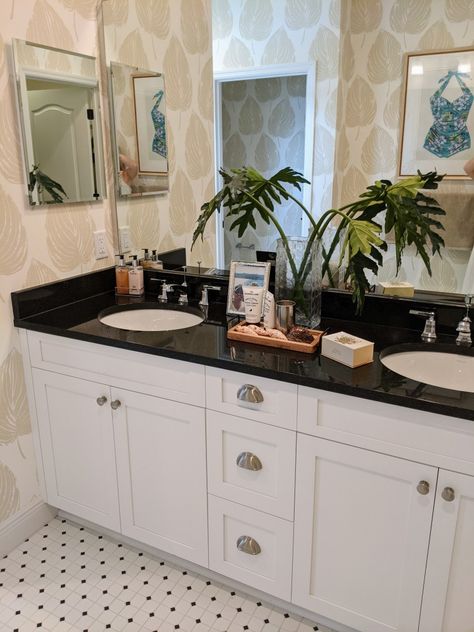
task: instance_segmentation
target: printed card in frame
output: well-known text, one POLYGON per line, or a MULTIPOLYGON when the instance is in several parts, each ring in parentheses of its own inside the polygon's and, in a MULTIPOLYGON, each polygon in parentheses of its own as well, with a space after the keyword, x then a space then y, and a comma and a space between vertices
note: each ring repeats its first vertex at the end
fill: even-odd
POLYGON ((263 288, 264 293, 268 290, 271 264, 268 262, 236 262, 232 261, 230 267, 229 285, 227 305, 227 315, 245 316, 245 310, 243 292, 243 287, 251 285, 263 288))
POLYGON ((165 95, 163 75, 157 73, 152 75, 141 74, 133 76, 133 86, 135 117, 137 150, 139 174, 155 174, 166 175, 168 171, 165 108, 165 95))
POLYGON ((401 136, 399 160, 399 173, 400 177, 416 175, 418 170, 424 173, 435 170, 449 178, 468 178, 463 168, 466 162, 473 156, 474 136, 474 48, 434 52, 410 53, 406 54, 405 75, 405 87, 402 107, 401 136))

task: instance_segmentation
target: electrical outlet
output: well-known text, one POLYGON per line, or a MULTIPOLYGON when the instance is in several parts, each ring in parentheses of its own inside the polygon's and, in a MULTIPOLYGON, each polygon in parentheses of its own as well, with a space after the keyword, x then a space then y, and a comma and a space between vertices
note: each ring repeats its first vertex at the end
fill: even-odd
POLYGON ((131 250, 130 235, 130 231, 129 226, 124 226, 119 228, 119 232, 120 252, 123 253, 130 252, 131 250))
POLYGON ((104 230, 94 231, 95 256, 96 260, 107 258, 108 256, 106 240, 106 231, 104 230))

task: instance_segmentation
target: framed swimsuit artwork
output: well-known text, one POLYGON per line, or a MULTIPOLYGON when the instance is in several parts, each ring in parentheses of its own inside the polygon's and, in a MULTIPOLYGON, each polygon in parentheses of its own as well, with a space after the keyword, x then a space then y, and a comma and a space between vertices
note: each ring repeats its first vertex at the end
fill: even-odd
POLYGON ((435 170, 445 174, 447 178, 468 178, 463 168, 467 161, 474 157, 474 48, 438 52, 410 53, 406 54, 405 75, 405 87, 402 106, 401 133, 399 160, 399 176, 416 175, 418 170, 424 173, 435 170))

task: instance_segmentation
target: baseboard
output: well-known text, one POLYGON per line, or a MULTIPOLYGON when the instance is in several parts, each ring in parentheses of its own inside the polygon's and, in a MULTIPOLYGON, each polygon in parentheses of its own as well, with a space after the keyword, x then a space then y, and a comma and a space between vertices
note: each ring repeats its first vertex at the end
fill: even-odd
POLYGON ((46 523, 52 519, 57 514, 57 510, 42 501, 39 501, 27 509, 16 514, 12 517, 8 519, 0 525, 0 558, 7 554, 38 530, 46 523))

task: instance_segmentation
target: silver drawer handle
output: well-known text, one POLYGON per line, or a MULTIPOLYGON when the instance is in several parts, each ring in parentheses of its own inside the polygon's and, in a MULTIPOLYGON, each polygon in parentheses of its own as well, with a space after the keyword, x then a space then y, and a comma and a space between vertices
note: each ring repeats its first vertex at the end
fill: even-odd
POLYGON ((100 406, 103 406, 107 401, 107 397, 105 396, 100 396, 96 399, 96 403, 100 406))
POLYGON ((257 541, 250 536, 242 535, 237 540, 236 545, 238 550, 247 554, 252 555, 257 555, 261 553, 261 548, 257 541))
POLYGON ((253 403, 260 403, 264 401, 264 398, 260 390, 256 386, 249 384, 244 384, 238 389, 237 394, 237 398, 242 401, 253 403))
POLYGON ((416 488, 418 492, 422 495, 425 495, 429 494, 430 489, 430 485, 427 481, 423 480, 418 483, 418 484, 416 488))
POLYGON ((448 502, 450 502, 454 501, 455 497, 455 492, 453 488, 449 487, 445 487, 442 492, 441 495, 444 500, 448 502))
POLYGON ((121 405, 121 401, 119 400, 113 400, 110 405, 113 410, 117 410, 121 405))
POLYGON ((242 452, 237 456, 236 463, 238 467, 249 470, 254 471, 258 471, 262 469, 262 464, 259 458, 254 454, 250 452, 242 452))

